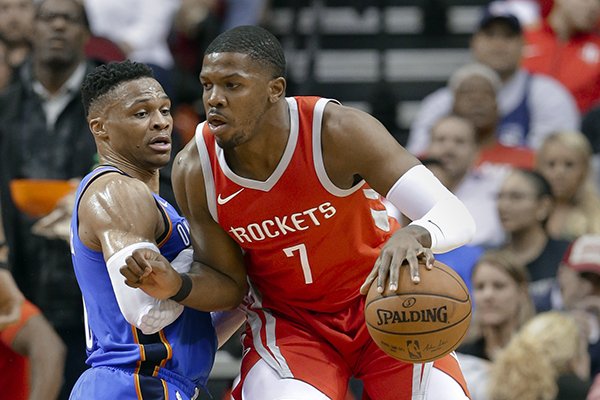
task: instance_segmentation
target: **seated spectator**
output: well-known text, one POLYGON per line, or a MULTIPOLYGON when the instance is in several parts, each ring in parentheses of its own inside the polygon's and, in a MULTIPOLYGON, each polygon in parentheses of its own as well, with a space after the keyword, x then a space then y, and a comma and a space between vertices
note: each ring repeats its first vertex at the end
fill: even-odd
POLYGON ((26 300, 22 305, 20 320, 5 328, 0 330, 0 385, 2 398, 14 400, 43 399, 53 400, 58 398, 59 391, 63 383, 63 372, 66 347, 48 322, 34 305, 26 300))
POLYGON ((33 34, 32 30, 34 15, 34 0, 0 0, 0 37, 4 39, 8 46, 7 61, 12 68, 17 68, 24 62, 29 55, 32 47, 31 39, 33 34))
POLYGON ((590 387, 589 366, 589 355, 587 354, 585 338, 577 322, 572 316, 557 312, 548 312, 537 315, 524 325, 499 354, 491 368, 489 400, 553 400, 562 399, 566 400, 583 399, 590 387))
POLYGON ((488 250, 478 261, 473 271, 472 280, 474 293, 473 298, 475 309, 467 339, 456 349, 460 353, 467 354, 487 360, 494 360, 498 352, 505 347, 512 337, 534 313, 533 306, 528 293, 528 275, 525 266, 517 262, 510 252, 503 250, 488 250))
POLYGON ((592 164, 594 175, 595 185, 600 188, 600 105, 597 105, 584 115, 581 125, 581 131, 587 138, 592 148, 592 164))
POLYGON ((12 180, 66 180, 84 176, 93 166, 96 149, 85 120, 85 115, 79 92, 80 85, 87 70, 91 70, 95 65, 86 59, 84 49, 89 33, 84 9, 79 0, 41 0, 35 2, 35 16, 32 26, 33 32, 31 56, 19 69, 12 84, 0 94, 0 174, 2 213, 10 254, 13 275, 25 297, 39 308, 65 343, 69 343, 65 372, 64 396, 67 397, 73 383, 85 368, 85 338, 83 334, 83 314, 80 293, 71 263, 69 245, 64 241, 37 236, 30 230, 37 219, 18 209, 10 190, 12 180))
POLYGON ((477 164, 485 163, 510 165, 519 167, 532 168, 534 163, 534 152, 526 147, 511 147, 501 144, 498 140, 496 135, 499 119, 496 96, 501 84, 500 77, 491 69, 481 64, 469 64, 458 69, 450 78, 449 85, 454 95, 452 110, 454 114, 466 118, 475 126, 480 154, 477 164))
MULTIPOLYGON (((508 3, 495 1, 488 6, 470 42, 470 47, 474 60, 493 69, 499 75, 501 82, 497 95, 499 118, 496 134, 501 144, 509 146, 521 146, 537 149, 546 135, 556 130, 577 129, 579 124, 579 112, 573 98, 563 85, 554 79, 541 74, 532 74, 520 67, 523 48, 523 33, 518 19, 508 10, 513 8, 508 3)), ((411 127, 407 145, 408 150, 416 154, 421 154, 426 150, 431 127, 440 117, 449 113, 452 107, 453 93, 449 87, 444 87, 427 96, 423 101, 419 112, 411 127)))
POLYGON ((578 132, 562 132, 551 135, 547 138, 537 153, 536 168, 546 179, 550 184, 555 201, 555 206, 548 220, 547 229, 551 237, 570 240, 587 233, 600 233, 600 195, 590 176, 591 166, 591 147, 584 135, 578 132))
POLYGON ((581 114, 585 113, 600 100, 600 36, 595 32, 600 15, 600 2, 596 1, 566 0, 555 0, 550 13, 539 27, 525 32, 525 41, 526 45, 523 58, 523 66, 531 72, 545 74, 558 80, 568 89, 575 99, 581 114))
POLYGON ((537 312, 543 312, 551 310, 568 311, 578 318, 583 323, 588 339, 588 350, 591 360, 591 369, 592 377, 600 372, 600 235, 583 235, 575 240, 568 248, 559 267, 556 281, 544 291, 538 290, 531 293, 537 312))
POLYGON ((503 248, 510 252, 520 263, 525 265, 528 271, 530 279, 530 288, 538 284, 544 284, 543 280, 552 280, 556 277, 557 269, 565 251, 569 245, 569 241, 551 238, 544 227, 552 211, 554 203, 549 183, 538 172, 520 169, 516 169, 505 179, 498 196, 498 210, 502 225, 507 235, 507 241, 503 248))
POLYGON ((496 202, 498 192, 508 170, 504 167, 498 168, 483 167, 478 169, 476 165, 479 155, 479 149, 476 130, 472 123, 465 118, 453 115, 441 118, 433 127, 431 133, 431 142, 427 150, 427 156, 439 160, 444 168, 446 177, 444 183, 467 207, 475 219, 477 226, 476 235, 469 245, 480 245, 488 247, 498 246, 504 242, 504 234, 498 216, 496 202))

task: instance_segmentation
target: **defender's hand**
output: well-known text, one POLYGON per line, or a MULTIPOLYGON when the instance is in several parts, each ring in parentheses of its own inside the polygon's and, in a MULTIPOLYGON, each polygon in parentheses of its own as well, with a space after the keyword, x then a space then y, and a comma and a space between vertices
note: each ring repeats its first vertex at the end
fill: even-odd
POLYGON ((158 299, 163 300, 167 299, 176 294, 181 286, 181 278, 178 272, 174 269, 166 258, 159 253, 149 249, 135 249, 131 256, 126 258, 126 264, 120 268, 120 273, 126 278, 125 283, 132 288, 139 288, 149 295, 158 299))

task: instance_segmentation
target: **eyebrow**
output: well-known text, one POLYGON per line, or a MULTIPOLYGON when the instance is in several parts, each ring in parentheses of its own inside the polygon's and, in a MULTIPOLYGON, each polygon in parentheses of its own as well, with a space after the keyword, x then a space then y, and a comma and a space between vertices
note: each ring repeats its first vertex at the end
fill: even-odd
MULTIPOLYGON (((227 75, 220 77, 220 79, 227 79, 235 77, 239 77, 243 78, 247 75, 240 74, 239 72, 234 72, 227 75)), ((200 78, 206 77, 205 76, 205 75, 200 74, 200 78)))
MULTIPOLYGON (((147 102, 155 98, 153 97, 142 97, 144 98, 139 98, 131 102, 126 104, 128 108, 129 107, 132 107, 138 104, 147 102)), ((161 99, 165 99, 170 100, 169 96, 165 94, 159 97, 161 99)))

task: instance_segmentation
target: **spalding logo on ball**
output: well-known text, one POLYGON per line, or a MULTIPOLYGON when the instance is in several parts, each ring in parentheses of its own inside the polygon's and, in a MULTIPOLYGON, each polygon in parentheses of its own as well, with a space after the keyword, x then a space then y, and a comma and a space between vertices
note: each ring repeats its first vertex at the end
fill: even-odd
POLYGON ((420 284, 413 284, 408 266, 404 266, 400 269, 399 288, 395 293, 386 289, 382 295, 377 292, 377 280, 373 282, 367 296, 365 304, 365 318, 368 331, 377 345, 390 356, 403 361, 413 363, 420 363, 432 361, 442 357, 456 349, 466 334, 471 318, 471 301, 467 287, 458 274, 450 267, 436 260, 432 270, 426 270, 424 264, 419 265, 420 284))

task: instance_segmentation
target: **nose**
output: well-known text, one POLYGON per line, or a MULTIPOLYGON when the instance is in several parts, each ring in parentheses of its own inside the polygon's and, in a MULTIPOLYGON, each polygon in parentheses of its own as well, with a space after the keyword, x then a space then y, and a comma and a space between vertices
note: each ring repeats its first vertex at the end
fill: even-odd
POLYGON ((213 86, 209 92, 207 94, 207 102, 210 107, 223 107, 226 103, 226 99, 222 91, 220 90, 215 86, 213 86))
POLYGON ((172 122, 172 118, 169 113, 169 115, 164 114, 160 111, 156 111, 153 115, 152 125, 153 129, 158 130, 164 130, 168 128, 172 122))

